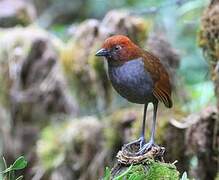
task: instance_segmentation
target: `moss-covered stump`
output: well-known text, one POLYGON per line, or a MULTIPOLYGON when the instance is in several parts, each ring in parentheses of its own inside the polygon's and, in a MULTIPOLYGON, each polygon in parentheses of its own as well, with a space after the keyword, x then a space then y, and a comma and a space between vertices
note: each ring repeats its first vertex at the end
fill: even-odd
POLYGON ((122 180, 124 179, 129 180, 133 179, 140 180, 156 180, 160 179, 177 180, 179 179, 179 173, 176 168, 174 164, 165 163, 157 161, 155 161, 151 159, 146 159, 140 164, 133 165, 127 166, 122 166, 122 170, 117 174, 115 174, 105 171, 105 175, 104 180, 113 179, 118 180, 122 180))
POLYGON ((150 151, 145 152, 141 155, 136 155, 137 150, 138 151, 140 147, 139 142, 135 142, 137 143, 132 144, 129 146, 124 146, 121 151, 118 152, 117 157, 117 161, 116 163, 110 172, 106 170, 104 179, 113 179, 120 180, 125 179, 129 180, 134 179, 142 180, 167 179, 172 180, 179 179, 179 173, 176 168, 174 164, 164 163, 163 156, 165 149, 164 147, 154 146, 152 147, 150 151))
POLYGON ((200 30, 198 38, 198 43, 199 45, 202 49, 204 57, 207 61, 209 65, 210 69, 211 77, 214 83, 215 87, 215 94, 217 98, 217 108, 219 109, 219 58, 219 1, 217 0, 211 0, 210 3, 203 13, 201 23, 200 30))

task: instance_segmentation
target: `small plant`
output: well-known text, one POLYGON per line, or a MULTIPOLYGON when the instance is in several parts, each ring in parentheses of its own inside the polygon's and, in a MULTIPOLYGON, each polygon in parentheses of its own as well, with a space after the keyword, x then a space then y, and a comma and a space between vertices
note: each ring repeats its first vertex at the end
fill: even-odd
POLYGON ((22 180, 23 178, 23 176, 22 175, 16 178, 15 175, 15 171, 24 169, 27 165, 27 162, 23 156, 20 156, 20 157, 16 159, 14 163, 8 167, 7 168, 7 164, 3 156, 3 161, 5 168, 5 170, 1 172, 0 173, 0 180, 22 180))
POLYGON ((106 167, 105 170, 103 180, 110 180, 111 176, 111 173, 109 167, 106 167))

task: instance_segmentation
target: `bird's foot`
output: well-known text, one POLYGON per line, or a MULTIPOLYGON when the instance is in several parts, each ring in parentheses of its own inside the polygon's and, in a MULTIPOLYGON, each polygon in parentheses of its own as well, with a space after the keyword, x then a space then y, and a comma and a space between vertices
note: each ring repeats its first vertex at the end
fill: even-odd
POLYGON ((128 148, 132 146, 133 145, 139 144, 140 149, 144 147, 145 143, 145 139, 143 136, 138 139, 127 144, 122 147, 124 148, 128 148))
POLYGON ((155 141, 150 140, 149 142, 143 145, 143 147, 140 147, 139 151, 136 153, 134 154, 138 156, 140 155, 143 155, 144 154, 150 150, 151 150, 152 147, 160 147, 153 142, 155 141))

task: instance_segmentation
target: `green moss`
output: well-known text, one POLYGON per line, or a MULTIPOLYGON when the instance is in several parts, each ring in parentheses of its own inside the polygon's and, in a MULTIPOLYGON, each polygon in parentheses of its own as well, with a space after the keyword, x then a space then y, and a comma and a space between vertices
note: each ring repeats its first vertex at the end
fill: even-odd
POLYGON ((132 180, 130 179, 135 179, 142 180, 146 179, 147 175, 146 170, 145 172, 145 167, 141 165, 135 165, 137 166, 133 166, 129 173, 127 175, 127 179, 132 180))
POLYGON ((95 154, 97 151, 96 146, 100 148, 100 144, 96 144, 101 141, 102 133, 102 125, 96 117, 88 116, 87 117, 77 118, 72 119, 69 117, 63 118, 61 122, 57 124, 53 123, 50 124, 45 128, 41 131, 40 137, 37 143, 36 151, 39 158, 39 162, 44 169, 48 171, 56 168, 66 162, 64 161, 70 157, 72 158, 70 160, 72 164, 76 163, 80 159, 89 159, 86 161, 90 161, 89 157, 92 157, 92 154, 84 154, 84 149, 90 147, 91 147, 91 151, 87 152, 95 154), (98 137, 100 139, 94 138, 97 140, 92 141, 94 137, 98 137))
MULTIPOLYGON (((122 179, 131 180, 160 180, 164 179, 173 180, 178 180, 179 178, 179 173, 176 168, 173 164, 164 163, 160 162, 156 162, 152 160, 146 160, 146 162, 142 164, 136 165, 132 165, 128 167, 125 167, 125 170, 115 177, 113 177, 113 180, 124 180, 122 179)), ((109 174, 109 171, 105 171, 105 175, 104 180, 110 179, 111 178, 112 180, 111 174, 109 174)))
POLYGON ((149 180, 163 179, 174 180, 179 179, 179 172, 177 171, 175 166, 171 164, 158 162, 154 162, 150 164, 149 169, 146 175, 146 179, 149 180))
POLYGON ((56 167, 61 164, 61 163, 64 159, 64 156, 65 148, 62 143, 60 139, 56 137, 60 137, 62 133, 64 128, 63 124, 59 126, 61 127, 55 127, 49 126, 45 128, 42 132, 41 137, 37 144, 37 154, 39 155, 41 163, 46 170, 56 167))

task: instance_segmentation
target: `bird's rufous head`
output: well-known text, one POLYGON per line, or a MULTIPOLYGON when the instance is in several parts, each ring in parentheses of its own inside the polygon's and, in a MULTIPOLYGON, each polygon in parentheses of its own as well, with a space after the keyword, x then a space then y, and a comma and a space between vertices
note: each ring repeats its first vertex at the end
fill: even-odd
POLYGON ((108 62, 121 63, 138 58, 139 56, 140 58, 140 48, 136 45, 127 37, 123 35, 115 35, 106 39, 103 44, 102 48, 98 51, 97 50, 96 56, 101 56, 105 57, 108 61, 108 62))

